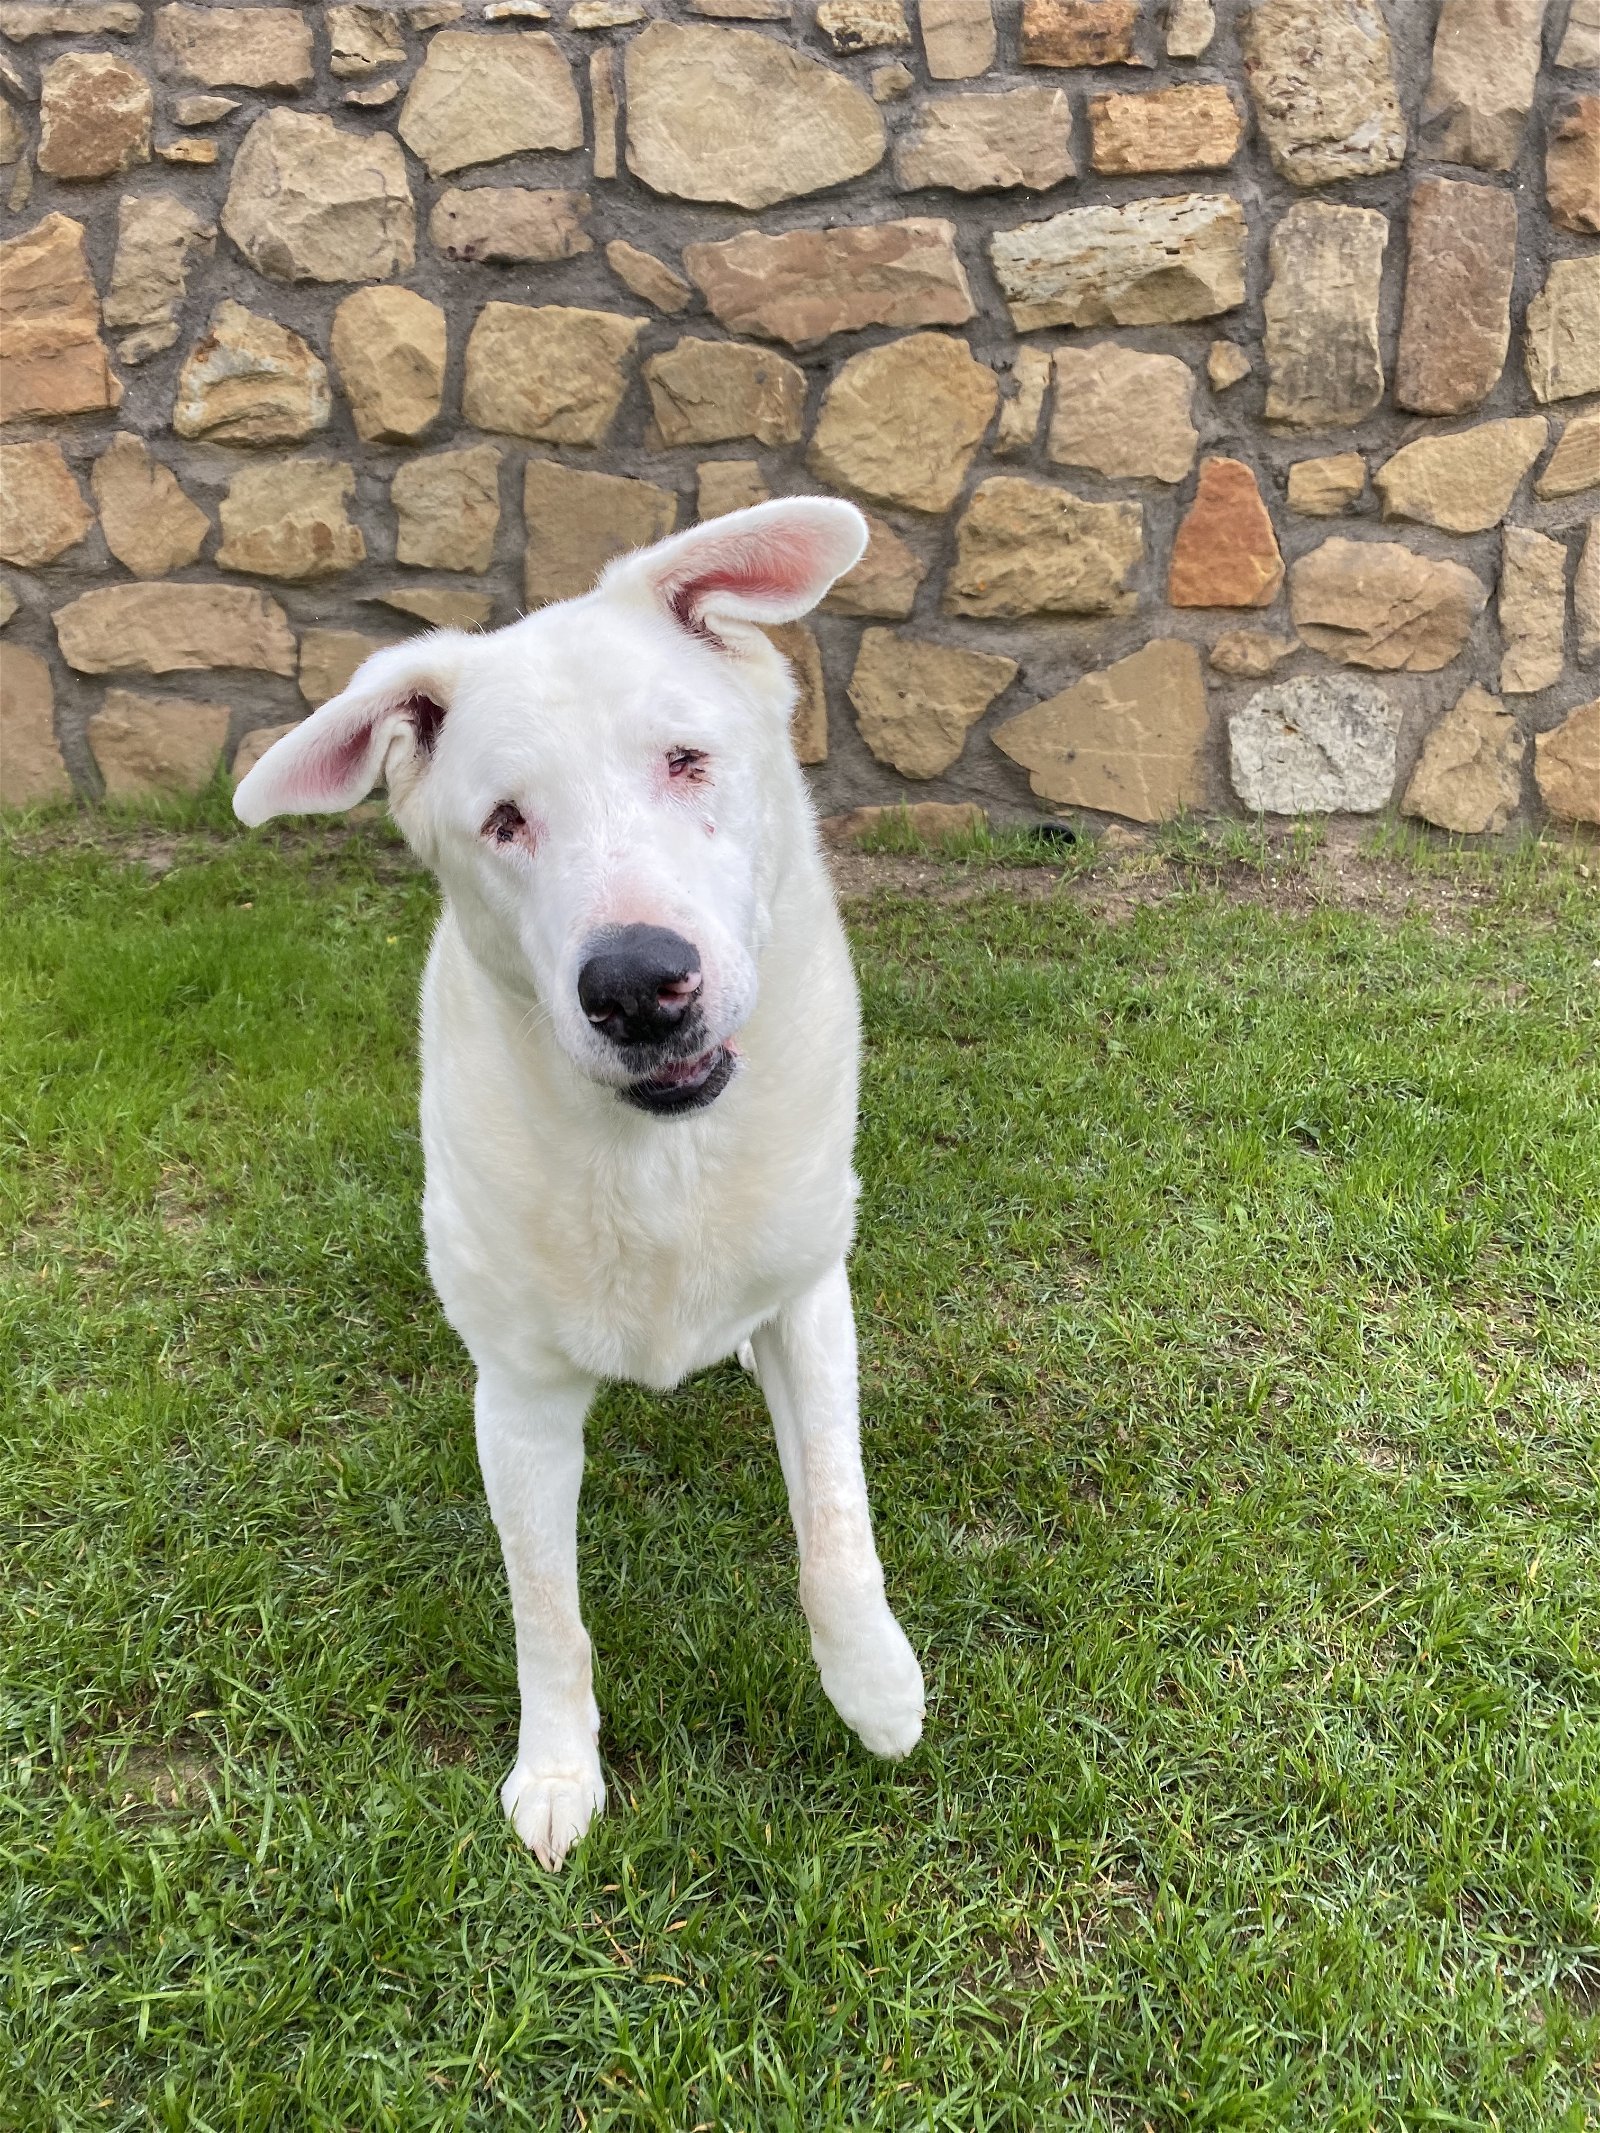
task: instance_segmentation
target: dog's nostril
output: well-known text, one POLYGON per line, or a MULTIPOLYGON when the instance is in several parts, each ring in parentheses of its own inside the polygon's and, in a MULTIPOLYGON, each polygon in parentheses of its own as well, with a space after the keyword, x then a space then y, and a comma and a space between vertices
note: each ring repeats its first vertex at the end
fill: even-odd
POLYGON ((661 1042, 688 1016, 703 985, 698 954, 692 943, 667 929, 640 925, 615 929, 583 964, 576 980, 580 1004, 590 1023, 618 1046, 636 1046, 661 1042))

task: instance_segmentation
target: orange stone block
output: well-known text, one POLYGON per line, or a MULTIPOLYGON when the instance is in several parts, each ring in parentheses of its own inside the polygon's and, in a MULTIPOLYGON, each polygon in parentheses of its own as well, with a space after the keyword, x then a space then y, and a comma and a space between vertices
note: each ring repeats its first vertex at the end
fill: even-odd
POLYGON ((1250 467, 1232 458, 1209 458, 1202 461, 1196 495, 1178 530, 1169 571, 1168 600, 1180 607, 1251 608, 1270 606, 1283 582, 1284 566, 1270 517, 1250 467))

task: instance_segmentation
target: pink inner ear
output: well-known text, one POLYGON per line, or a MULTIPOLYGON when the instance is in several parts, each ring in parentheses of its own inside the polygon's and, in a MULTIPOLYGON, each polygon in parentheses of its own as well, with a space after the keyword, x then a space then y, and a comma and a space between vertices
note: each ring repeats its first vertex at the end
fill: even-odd
POLYGON ((369 754, 376 717, 365 720, 335 746, 313 758, 309 783, 313 792, 321 797, 337 797, 342 795, 369 754))
POLYGON ((801 530, 771 528, 757 537, 745 536, 709 546, 692 574, 662 588, 675 619, 690 633, 709 639, 714 635, 705 621, 704 610, 723 597, 755 606, 789 604, 803 598, 816 579, 821 565, 814 545, 801 530))
POLYGON ((669 605, 677 621, 690 633, 705 638, 713 637, 701 611, 720 595, 729 593, 760 601, 773 601, 795 596, 798 581, 775 573, 759 574, 749 570, 724 569, 703 571, 687 582, 672 588, 669 594, 669 605))

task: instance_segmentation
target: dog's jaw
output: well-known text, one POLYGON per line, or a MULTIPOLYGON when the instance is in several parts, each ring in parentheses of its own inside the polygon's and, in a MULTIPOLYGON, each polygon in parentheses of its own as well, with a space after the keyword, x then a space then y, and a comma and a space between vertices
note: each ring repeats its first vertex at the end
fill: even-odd
POLYGON ((655 1117, 675 1117, 706 1109, 722 1094, 738 1068, 738 1054, 733 1044, 722 1043, 692 1059, 673 1063, 654 1074, 624 1086, 619 1093, 627 1103, 655 1117))

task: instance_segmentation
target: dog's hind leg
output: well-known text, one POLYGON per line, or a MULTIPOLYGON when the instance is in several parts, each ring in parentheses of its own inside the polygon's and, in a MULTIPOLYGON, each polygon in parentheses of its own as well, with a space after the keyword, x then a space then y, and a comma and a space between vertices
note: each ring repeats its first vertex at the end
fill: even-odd
POLYGON ((502 1805, 519 1835, 545 1866, 555 1870, 604 1805, 605 1791, 597 1749, 598 1715, 592 1692, 590 1645, 580 1616, 577 1574, 577 1512, 583 1465, 583 1424, 595 1383, 575 1376, 536 1377, 493 1365, 480 1368, 476 1397, 477 1444, 489 1505, 502 1543, 514 1614, 521 1713, 517 1758, 501 1790, 502 1805))
POLYGON ((809 1292, 789 1304, 752 1336, 759 1378, 773 1417, 800 1555, 800 1594, 824 1688, 838 1713, 872 1752, 897 1759, 909 1753, 921 1735, 924 1704, 923 1680, 917 1660, 887 1601, 873 1534, 860 1452, 855 1331, 847 1276, 842 1262, 809 1292))

